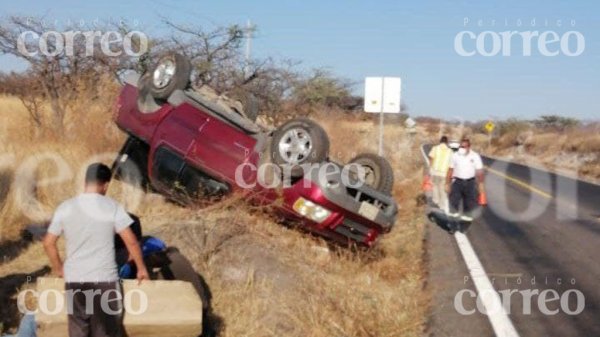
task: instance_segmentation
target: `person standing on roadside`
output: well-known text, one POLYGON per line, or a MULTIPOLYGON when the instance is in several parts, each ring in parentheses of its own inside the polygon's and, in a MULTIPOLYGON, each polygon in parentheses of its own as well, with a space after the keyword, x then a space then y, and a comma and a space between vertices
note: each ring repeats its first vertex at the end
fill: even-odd
MULTIPOLYGON (((460 222, 470 224, 473 219, 473 212, 476 208, 478 204, 478 188, 482 186, 484 177, 482 160, 480 155, 471 149, 470 139, 464 138, 461 141, 459 150, 453 155, 447 175, 447 182, 450 192, 450 217, 459 218, 460 222), (462 202, 462 216, 459 211, 462 202)), ((468 228, 455 228, 455 230, 467 231, 468 228)))
POLYGON ((452 149, 448 145, 448 140, 447 136, 442 136, 439 144, 433 147, 430 151, 428 155, 430 159, 431 165, 430 173, 433 187, 432 192, 432 201, 442 210, 446 213, 449 213, 448 196, 445 185, 447 173, 449 168, 453 153, 452 149))
POLYGON ((53 273, 64 278, 68 305, 68 327, 69 337, 119 337, 123 335, 122 326, 122 297, 115 259, 114 232, 119 233, 137 267, 137 278, 140 282, 145 279, 149 279, 148 272, 143 261, 141 250, 136 238, 130 227, 133 221, 120 204, 105 195, 112 175, 110 169, 104 164, 96 163, 89 166, 86 172, 84 193, 62 203, 56 210, 44 240, 44 247, 51 263, 53 273), (66 242, 66 259, 64 267, 56 245, 57 239, 63 234, 66 242), (87 296, 88 292, 94 295, 87 296))

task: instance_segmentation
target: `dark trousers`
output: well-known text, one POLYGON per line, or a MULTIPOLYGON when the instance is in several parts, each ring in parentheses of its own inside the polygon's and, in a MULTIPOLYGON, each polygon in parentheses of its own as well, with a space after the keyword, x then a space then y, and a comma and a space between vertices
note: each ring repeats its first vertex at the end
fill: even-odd
POLYGON ((122 293, 120 282, 99 282, 97 283, 66 283, 65 288, 67 297, 68 313, 68 325, 69 337, 122 337, 122 318, 123 314, 122 293))
POLYGON ((461 201, 463 206, 463 214, 468 216, 472 216, 472 213, 476 208, 478 204, 477 199, 478 197, 477 186, 475 178, 465 180, 456 178, 452 184, 449 198, 450 208, 450 213, 458 213, 460 209, 461 201))

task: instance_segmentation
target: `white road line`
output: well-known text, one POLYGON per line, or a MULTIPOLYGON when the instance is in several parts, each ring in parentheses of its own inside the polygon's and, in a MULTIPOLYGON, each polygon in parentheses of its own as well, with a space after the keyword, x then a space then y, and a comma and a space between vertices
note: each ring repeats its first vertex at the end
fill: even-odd
POLYGON ((430 165, 430 160, 424 149, 424 145, 422 145, 420 149, 421 149, 422 157, 423 155, 424 160, 426 163, 427 168, 429 168, 431 164, 430 165))
POLYGON ((488 277, 467 236, 459 232, 454 234, 457 243, 475 286, 480 300, 484 307, 488 318, 496 335, 500 337, 518 337, 519 335, 504 309, 499 295, 493 287, 488 277))
MULTIPOLYGON (((497 337, 520 337, 503 307, 499 294, 496 292, 470 242, 467 236, 457 231, 454 236, 470 274, 478 294, 478 297, 483 305, 487 316, 497 337)), ((421 151, 424 159, 429 169, 430 163, 422 144, 421 151)))

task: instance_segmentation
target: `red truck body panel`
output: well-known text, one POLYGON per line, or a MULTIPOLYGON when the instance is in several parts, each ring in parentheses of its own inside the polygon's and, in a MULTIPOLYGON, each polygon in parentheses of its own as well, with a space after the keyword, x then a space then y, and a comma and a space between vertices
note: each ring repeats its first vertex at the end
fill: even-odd
MULTIPOLYGON (((283 200, 278 212, 287 218, 300 221, 306 229, 339 241, 349 242, 348 238, 336 232, 335 229, 346 220, 355 221, 370 229, 360 244, 371 246, 381 231, 381 225, 358 214, 351 212, 328 198, 321 187, 313 181, 302 178, 289 187, 273 189, 262 187, 257 184, 257 171, 249 168, 253 166, 258 167, 261 156, 264 151, 264 145, 258 145, 258 136, 246 132, 240 128, 217 117, 212 113, 185 102, 175 107, 167 103, 162 104, 156 112, 144 113, 138 110, 137 100, 138 96, 138 88, 126 83, 118 99, 115 120, 118 126, 129 134, 149 144, 150 151, 147 163, 152 163, 156 150, 160 147, 166 147, 179 155, 188 163, 217 180, 229 184, 233 189, 243 190, 249 194, 249 198, 262 204, 272 204, 276 199, 283 200), (324 222, 317 223, 296 213, 293 208, 294 202, 302 197, 328 209, 331 213, 324 222), (241 170, 243 181, 256 186, 249 190, 240 188, 236 183, 236 172, 240 165, 251 164, 241 170)), ((148 175, 152 182, 151 164, 147 166, 148 175)))

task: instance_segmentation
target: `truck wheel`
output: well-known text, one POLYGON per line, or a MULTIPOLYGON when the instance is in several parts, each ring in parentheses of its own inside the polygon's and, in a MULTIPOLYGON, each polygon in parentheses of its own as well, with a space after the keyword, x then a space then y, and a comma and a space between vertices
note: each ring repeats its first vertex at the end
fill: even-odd
POLYGON ((167 266, 161 268, 161 277, 166 280, 176 280, 185 281, 191 283, 201 299, 204 311, 210 308, 210 302, 211 296, 208 287, 201 277, 193 268, 190 262, 181 254, 177 248, 169 247, 166 252, 168 258, 170 262, 167 266))
POLYGON ((329 150, 329 140, 327 135, 323 128, 315 122, 306 118, 295 118, 285 123, 274 131, 271 147, 273 162, 276 164, 284 167, 284 173, 286 166, 290 168, 292 177, 300 177, 303 173, 302 164, 320 163, 327 159, 329 150))
POLYGON ((350 167, 349 170, 349 174, 351 178, 356 179, 381 192, 390 195, 392 190, 394 181, 393 169, 387 159, 372 153, 364 153, 357 156, 350 161, 349 164, 358 164, 363 170, 357 170, 350 167))
POLYGON ((182 90, 189 86, 190 80, 190 76, 192 67, 189 59, 182 55, 177 53, 169 54, 161 58, 156 65, 150 72, 149 86, 149 90, 151 94, 155 99, 164 100, 168 98, 174 91, 179 89, 182 90))

